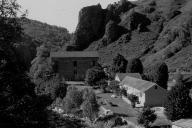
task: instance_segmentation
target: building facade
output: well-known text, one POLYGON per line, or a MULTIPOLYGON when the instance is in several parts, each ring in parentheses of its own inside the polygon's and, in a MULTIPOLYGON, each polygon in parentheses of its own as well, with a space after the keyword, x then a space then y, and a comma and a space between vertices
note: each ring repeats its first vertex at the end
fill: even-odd
POLYGON ((51 60, 54 66, 54 69, 59 75, 61 77, 67 81, 84 81, 86 72, 89 68, 91 68, 96 65, 96 64, 98 60, 99 56, 97 52, 52 52, 50 56, 51 56, 51 60))
POLYGON ((138 98, 138 102, 136 103, 136 107, 142 107, 146 106, 155 107, 159 107, 163 106, 166 100, 167 94, 167 90, 159 86, 155 83, 147 81, 140 79, 135 78, 127 76, 126 76, 122 82, 120 84, 121 87, 126 89, 127 90, 127 94, 132 94, 137 96, 138 98))

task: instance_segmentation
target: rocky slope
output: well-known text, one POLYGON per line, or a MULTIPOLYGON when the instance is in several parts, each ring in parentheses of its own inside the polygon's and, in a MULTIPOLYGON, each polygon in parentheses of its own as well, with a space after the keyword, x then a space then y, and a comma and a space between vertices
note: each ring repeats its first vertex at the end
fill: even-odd
POLYGON ((146 68, 151 65, 155 62, 161 61, 165 61, 168 65, 170 71, 174 71, 177 67, 178 68, 188 71, 191 70, 192 64, 192 59, 191 54, 192 46, 191 42, 192 36, 192 0, 141 0, 137 2, 131 2, 124 0, 109 5, 106 9, 102 9, 100 5, 92 6, 84 8, 80 11, 79 19, 79 23, 77 27, 76 31, 74 35, 73 45, 77 46, 76 50, 99 50, 101 57, 100 59, 102 63, 111 63, 113 57, 118 53, 123 54, 126 58, 139 57, 143 62, 146 68), (95 14, 91 14, 92 11, 95 14), (90 35, 90 37, 86 37, 90 35))

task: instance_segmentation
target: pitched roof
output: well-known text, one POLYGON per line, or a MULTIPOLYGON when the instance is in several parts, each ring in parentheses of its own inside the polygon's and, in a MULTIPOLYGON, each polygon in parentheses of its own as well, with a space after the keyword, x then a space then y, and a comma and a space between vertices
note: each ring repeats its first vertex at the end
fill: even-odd
POLYGON ((77 57, 94 57, 98 58, 99 56, 98 52, 94 51, 75 51, 71 52, 52 52, 50 53, 50 57, 55 58, 62 58, 77 57))
POLYGON ((134 77, 135 78, 142 79, 140 74, 138 73, 117 73, 116 76, 118 76, 119 80, 121 81, 127 76, 134 77))
POLYGON ((126 85, 134 88, 140 91, 145 92, 146 91, 155 85, 156 85, 158 84, 148 81, 144 81, 146 80, 139 79, 132 77, 126 76, 120 84, 121 85, 126 85))
POLYGON ((181 119, 179 120, 172 123, 172 124, 183 128, 192 128, 192 119, 181 119))

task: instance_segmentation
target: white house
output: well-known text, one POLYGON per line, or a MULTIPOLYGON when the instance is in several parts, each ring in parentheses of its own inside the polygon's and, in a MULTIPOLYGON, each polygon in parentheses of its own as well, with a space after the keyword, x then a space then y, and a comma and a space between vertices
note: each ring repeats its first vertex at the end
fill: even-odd
POLYGON ((117 73, 115 76, 115 80, 120 82, 127 76, 136 78, 141 79, 142 79, 141 75, 138 73, 117 73))
POLYGON ((192 128, 192 119, 181 119, 172 123, 172 128, 192 128))
POLYGON ((122 82, 120 84, 121 87, 126 89, 128 94, 132 94, 138 96, 139 101, 136 103, 136 107, 150 106, 153 107, 159 107, 163 106, 166 100, 167 94, 167 90, 159 86, 155 83, 148 81, 147 81, 140 79, 127 76, 122 80, 122 82))

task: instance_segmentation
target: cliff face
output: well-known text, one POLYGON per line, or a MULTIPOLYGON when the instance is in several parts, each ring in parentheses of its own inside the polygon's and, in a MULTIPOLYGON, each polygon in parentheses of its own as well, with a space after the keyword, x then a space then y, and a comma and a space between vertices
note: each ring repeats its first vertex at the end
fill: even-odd
POLYGON ((192 52, 188 52, 192 49, 192 1, 188 0, 144 0, 132 3, 125 0, 122 0, 116 3, 110 5, 106 9, 102 9, 99 5, 87 7, 81 10, 79 18, 79 23, 76 30, 74 37, 74 42, 73 44, 80 48, 78 50, 98 50, 101 54, 101 63, 111 63, 113 57, 118 53, 123 54, 126 58, 139 57, 143 62, 145 67, 151 66, 155 62, 161 61, 165 61, 168 65, 170 71, 174 71, 176 68, 180 68, 184 70, 191 70, 192 64, 191 58, 192 52))
POLYGON ((90 42, 92 42, 100 38, 102 35, 104 31, 104 11, 101 7, 101 5, 95 5, 97 6, 92 6, 83 8, 80 12, 79 15, 79 22, 77 26, 76 30, 74 34, 73 43, 73 45, 76 45, 77 50, 81 50, 87 48, 89 46, 90 42))

